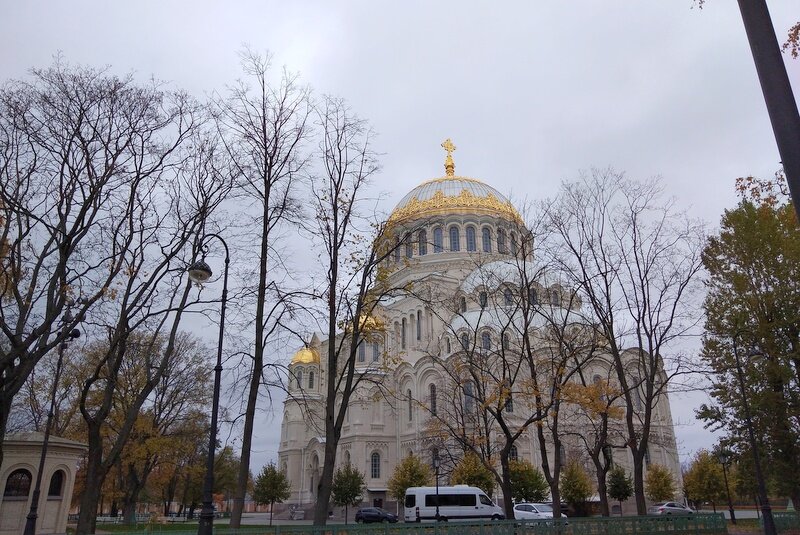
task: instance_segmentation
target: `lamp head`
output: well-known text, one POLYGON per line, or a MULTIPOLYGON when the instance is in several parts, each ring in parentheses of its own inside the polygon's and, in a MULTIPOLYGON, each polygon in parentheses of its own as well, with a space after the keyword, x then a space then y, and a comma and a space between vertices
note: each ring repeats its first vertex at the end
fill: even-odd
POLYGON ((69 338, 74 339, 76 339, 80 337, 81 335, 81 331, 78 329, 76 328, 69 332, 69 338))
POLYGON ((211 277, 213 273, 208 264, 203 260, 199 260, 190 265, 188 269, 187 269, 190 279, 195 282, 200 283, 206 282, 211 277))

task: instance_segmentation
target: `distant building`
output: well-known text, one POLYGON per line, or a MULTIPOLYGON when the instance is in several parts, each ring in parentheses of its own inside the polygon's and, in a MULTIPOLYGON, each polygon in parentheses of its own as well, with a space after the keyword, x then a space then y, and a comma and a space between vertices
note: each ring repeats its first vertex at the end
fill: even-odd
MULTIPOLYGON (((456 176, 449 148, 445 176, 423 182, 402 199, 388 218, 400 237, 410 230, 412 234, 390 257, 392 284, 415 283, 414 291, 385 301, 371 319, 357 353, 357 371, 371 376, 372 382, 363 384, 351 399, 337 454, 337 465, 350 462, 365 474, 367 491, 363 501, 379 507, 392 499, 387 494, 387 483, 399 459, 411 454, 429 460, 447 450, 451 460, 459 455, 456 448, 431 430, 432 415, 440 417, 457 396, 462 398, 464 412, 476 409, 470 403, 469 382, 457 384, 444 368, 468 346, 475 351, 513 350, 521 341, 501 332, 503 324, 519 321, 510 310, 519 293, 522 242, 530 237, 515 207, 494 188, 476 179, 456 176)), ((285 402, 279 450, 279 467, 287 473, 293 488, 288 504, 309 505, 315 502, 324 456, 325 359, 328 341, 315 334, 307 347, 300 348, 291 360, 289 394, 285 402)), ((668 398, 664 394, 656 405, 648 461, 668 466, 680 483, 680 469, 668 398)), ((551 314, 566 314, 582 307, 578 297, 543 277, 534 284, 534 293, 524 298, 536 301, 551 314)), ((511 455, 542 466, 534 425, 516 443, 511 455)), ((583 376, 593 383, 612 379, 608 362, 599 357, 584 364, 583 376)), ((564 430, 580 434, 585 427, 579 414, 567 411, 562 417, 564 430)), ((562 456, 580 455, 581 445, 576 435, 563 437, 562 456)), ((614 461, 632 471, 631 454, 624 445, 610 452, 614 461)), ((525 405, 518 401, 514 417, 525 415, 525 405)), ((448 483, 446 469, 441 484, 448 483)), ((628 351, 633 359, 638 351, 628 351)))
MULTIPOLYGON (((6 435, 3 440, 3 460, 0 469, 0 483, 4 489, 0 501, 0 535, 21 535, 24 530, 27 516, 30 510, 32 496, 39 466, 44 435, 36 432, 6 435)), ((77 464, 88 448, 81 443, 57 437, 50 436, 42 480, 36 529, 36 534, 65 533, 76 478, 77 464)))

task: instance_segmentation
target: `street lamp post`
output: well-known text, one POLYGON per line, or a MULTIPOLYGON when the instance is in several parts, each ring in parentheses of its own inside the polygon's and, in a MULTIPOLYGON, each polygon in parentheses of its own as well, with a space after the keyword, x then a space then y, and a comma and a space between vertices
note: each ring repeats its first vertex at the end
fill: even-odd
POLYGON ((71 312, 71 304, 68 303, 66 311, 62 318, 62 329, 64 336, 58 347, 58 356, 51 394, 49 411, 48 411, 38 470, 29 513, 27 517, 23 535, 35 535, 42 478, 44 470, 55 407, 57 390, 62 368, 64 352, 70 340, 80 338, 80 331, 76 328, 68 332, 68 325, 74 321, 71 312))
POLYGON ((435 455, 433 460, 435 472, 436 488, 436 509, 435 516, 437 523, 439 520, 439 479, 440 459, 437 451, 435 455))
MULTIPOLYGON (((735 339, 734 338, 733 351, 737 377, 742 398, 742 405, 744 410, 745 422, 752 451, 754 460, 754 469, 757 482, 759 498, 761 506, 765 535, 777 535, 777 532, 767 492, 765 481, 761 467, 760 455, 751 415, 750 406, 747 397, 746 385, 741 361, 740 361, 735 339)), ((756 355, 757 353, 753 351, 748 355, 751 357, 756 355)))
MULTIPOLYGON (((214 370, 214 380, 211 423, 203 491, 203 500, 198 529, 198 535, 213 535, 213 523, 214 519, 213 496, 215 451, 217 432, 222 364, 222 355, 228 278, 229 258, 229 251, 226 242, 217 234, 209 234, 203 237, 202 243, 211 238, 217 238, 223 245, 225 252, 223 282, 218 343, 216 363, 214 370)), ((188 269, 190 279, 199 283, 207 281, 213 274, 207 263, 202 259, 193 263, 188 269)), ((204 253, 207 248, 204 243, 203 247, 204 253)))
POLYGON ((727 474, 727 467, 731 461, 729 452, 726 450, 720 450, 718 454, 718 458, 722 466, 728 504, 731 522, 735 525, 737 524, 729 486, 727 474))

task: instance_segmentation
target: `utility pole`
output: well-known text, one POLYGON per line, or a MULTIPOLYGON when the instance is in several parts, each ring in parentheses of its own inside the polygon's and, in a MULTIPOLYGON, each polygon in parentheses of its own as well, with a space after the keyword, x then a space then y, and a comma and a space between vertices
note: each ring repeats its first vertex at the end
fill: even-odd
POLYGON ((740 10, 773 130, 796 214, 800 220, 800 118, 783 59, 766 2, 766 0, 738 0, 740 10))

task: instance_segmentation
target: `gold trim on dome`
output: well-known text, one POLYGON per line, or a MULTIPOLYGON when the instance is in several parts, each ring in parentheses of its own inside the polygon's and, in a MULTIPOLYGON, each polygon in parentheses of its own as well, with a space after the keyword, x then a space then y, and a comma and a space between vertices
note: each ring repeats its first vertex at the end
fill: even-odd
POLYGON ((392 223, 422 216, 444 215, 450 213, 473 213, 487 212, 493 215, 499 215, 510 218, 517 222, 522 224, 522 218, 510 202, 503 202, 499 200, 491 193, 485 197, 477 196, 465 188, 456 196, 447 196, 441 191, 436 191, 430 199, 420 201, 415 197, 411 199, 402 207, 397 209, 390 215, 389 222, 392 223))
POLYGON ((303 347, 295 353, 291 360, 291 364, 320 364, 320 358, 319 353, 315 350, 311 348, 307 347, 303 347))

